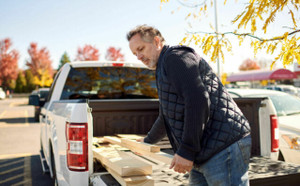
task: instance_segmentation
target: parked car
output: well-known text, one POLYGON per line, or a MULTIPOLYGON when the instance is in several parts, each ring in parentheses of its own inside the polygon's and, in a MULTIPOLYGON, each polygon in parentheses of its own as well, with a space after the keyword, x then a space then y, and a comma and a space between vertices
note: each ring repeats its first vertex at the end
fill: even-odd
POLYGON ((41 108, 44 104, 48 96, 49 92, 49 88, 40 88, 37 90, 32 91, 32 92, 29 97, 29 103, 31 106, 31 100, 32 96, 38 96, 39 98, 39 106, 35 106, 35 113, 34 117, 35 121, 39 122, 39 117, 41 109, 41 108))
POLYGON ((0 88, 0 99, 5 99, 6 97, 6 95, 3 89, 2 88, 1 86, 0 88))
POLYGON ((275 90, 285 92, 292 95, 297 96, 298 96, 298 92, 297 87, 296 87, 292 85, 268 85, 270 86, 266 86, 265 89, 271 90, 275 90))
POLYGON ((228 89, 228 92, 234 97, 268 97, 271 99, 277 113, 279 125, 280 143, 280 159, 284 160, 288 162, 296 163, 300 164, 300 98, 291 95, 280 91, 261 89, 228 89))

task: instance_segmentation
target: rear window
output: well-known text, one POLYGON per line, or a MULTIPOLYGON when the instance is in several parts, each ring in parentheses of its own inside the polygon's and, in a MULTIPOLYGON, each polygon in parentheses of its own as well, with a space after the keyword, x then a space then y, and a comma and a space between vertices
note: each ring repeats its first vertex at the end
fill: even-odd
POLYGON ((67 79, 62 93, 61 100, 76 99, 137 99, 156 98, 158 97, 157 92, 154 71, 147 69, 140 68, 122 67, 94 67, 92 68, 71 68, 69 75, 67 79))

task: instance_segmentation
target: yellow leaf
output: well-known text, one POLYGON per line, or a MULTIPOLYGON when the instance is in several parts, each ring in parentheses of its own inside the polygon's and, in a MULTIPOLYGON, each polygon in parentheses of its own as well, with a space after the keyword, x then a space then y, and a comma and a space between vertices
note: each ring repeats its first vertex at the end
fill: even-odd
POLYGON ((284 40, 286 41, 289 33, 287 32, 285 32, 283 36, 284 40))
POLYGON ((298 28, 297 27, 297 26, 294 15, 293 11, 290 10, 290 12, 294 25, 294 27, 298 28))
POLYGON ((186 43, 187 37, 186 35, 182 40, 181 43, 186 43))
POLYGON ((256 26, 256 22, 255 18, 252 18, 251 25, 251 32, 253 33, 257 30, 256 26))
POLYGON ((273 61, 270 67, 271 71, 272 70, 274 66, 276 61, 273 61))
POLYGON ((187 19, 190 17, 191 13, 190 13, 184 18, 187 19))

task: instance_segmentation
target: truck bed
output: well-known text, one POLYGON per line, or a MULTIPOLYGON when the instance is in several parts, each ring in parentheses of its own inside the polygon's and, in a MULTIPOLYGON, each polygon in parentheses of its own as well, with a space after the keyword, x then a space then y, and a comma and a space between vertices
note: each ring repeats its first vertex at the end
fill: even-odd
MULTIPOLYGON (((152 99, 154 100, 112 100, 90 100, 88 105, 92 108, 93 122, 93 128, 94 132, 93 136, 98 137, 119 134, 147 134, 158 115, 158 100, 152 99)), ((252 144, 252 155, 249 170, 250 185, 299 185, 300 181, 300 165, 290 164, 280 161, 274 161, 267 157, 260 156, 260 140, 259 118, 258 111, 259 107, 264 106, 261 103, 264 98, 252 98, 248 99, 242 98, 236 98, 235 100, 237 104, 251 124, 252 144)), ((155 185, 165 184, 180 185, 186 185, 188 180, 188 175, 179 174, 169 169, 167 165, 151 161, 153 163, 153 170, 155 170, 152 176, 156 181, 155 185), (159 174, 162 170, 165 174, 159 174), (167 175, 169 177, 163 177, 167 175)), ((101 176, 101 180, 108 185, 118 185, 118 183, 112 176, 102 169, 101 171, 95 171, 91 178, 91 182, 98 180, 101 176)), ((168 152, 172 154, 172 150, 168 152)))
MULTIPOLYGON (((284 162, 271 160, 270 158, 257 156, 251 158, 249 166, 249 175, 250 185, 255 185, 259 186, 272 185, 278 186, 287 185, 299 185, 300 179, 300 165, 291 164, 284 162)), ((139 156, 132 152, 126 149, 126 153, 129 153, 136 158, 144 161, 147 163, 152 165, 153 173, 151 176, 154 181, 154 185, 188 185, 188 174, 180 174, 173 171, 169 169, 167 164, 164 163, 145 155, 139 156)), ((119 185, 118 181, 104 169, 100 170, 91 177, 91 182, 96 184, 95 185, 99 184, 99 180, 107 185, 119 185)), ((168 149, 164 149, 160 151, 171 154, 173 153, 168 149)), ((94 138, 96 142, 98 138, 94 138)), ((93 148, 97 148, 94 145, 93 148)), ((160 144, 157 145, 160 146, 160 144)))
POLYGON ((117 134, 147 134, 151 128, 157 117, 159 112, 158 110, 159 104, 157 99, 138 99, 132 100, 129 99, 125 100, 89 100, 89 107, 92 108, 93 124, 93 136, 105 136, 117 134))

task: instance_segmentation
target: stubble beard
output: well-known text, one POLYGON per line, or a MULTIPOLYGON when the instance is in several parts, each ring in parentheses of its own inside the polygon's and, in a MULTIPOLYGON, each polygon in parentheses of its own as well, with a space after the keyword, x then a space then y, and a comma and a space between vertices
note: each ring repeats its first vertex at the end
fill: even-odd
POLYGON ((150 60, 148 67, 150 70, 155 70, 156 69, 157 61, 153 60, 150 60))
POLYGON ((159 54, 155 54, 152 56, 154 56, 151 60, 150 58, 150 62, 148 64, 148 68, 152 70, 155 70, 158 62, 159 54))

